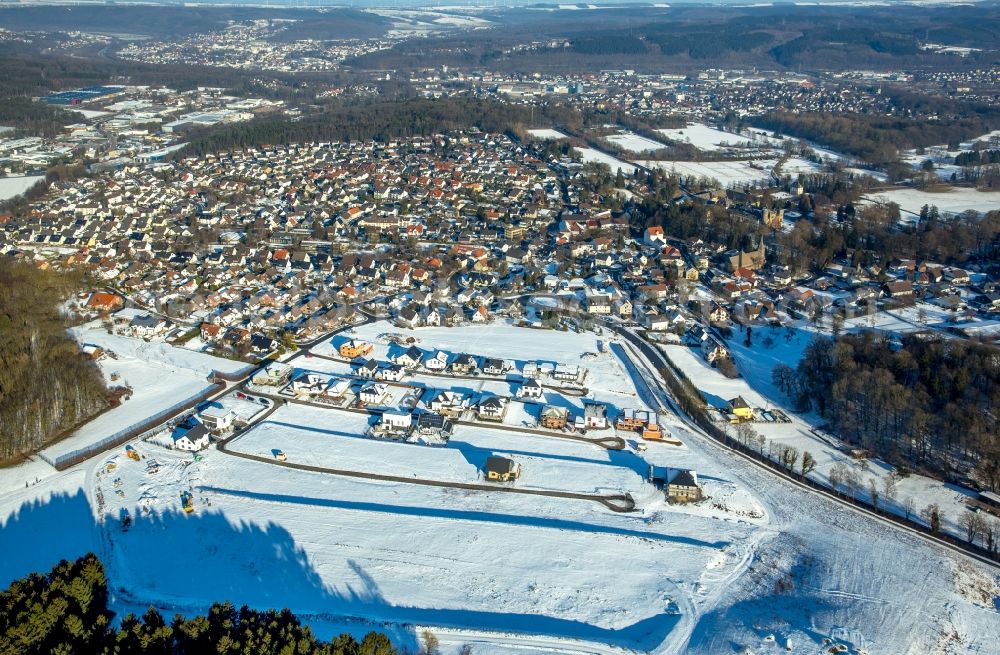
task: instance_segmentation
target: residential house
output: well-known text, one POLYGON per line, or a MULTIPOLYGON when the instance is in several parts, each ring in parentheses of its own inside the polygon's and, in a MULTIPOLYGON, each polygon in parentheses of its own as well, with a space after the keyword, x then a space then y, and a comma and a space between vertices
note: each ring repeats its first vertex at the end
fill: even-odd
POLYGON ((238 417, 234 410, 212 405, 199 413, 198 417, 202 424, 211 431, 221 431, 231 428, 238 417))
POLYGON ((565 428, 568 422, 569 414, 568 408, 549 405, 545 405, 541 410, 539 416, 539 424, 543 427, 548 429, 561 430, 565 428))
POLYGON ((391 382, 398 382, 404 377, 404 371, 403 367, 397 364, 391 364, 389 365, 380 367, 375 372, 373 377, 377 380, 391 382))
POLYGON ((498 422, 502 420, 507 408, 507 399, 497 396, 487 396, 479 401, 476 407, 477 415, 480 420, 484 420, 498 422))
POLYGON ((412 425, 412 418, 411 414, 407 412, 385 411, 382 414, 377 425, 380 431, 392 433, 404 433, 409 431, 412 425))
POLYGON ((393 361, 397 364, 409 369, 413 369, 419 365, 423 359, 424 353, 419 349, 412 345, 410 348, 395 357, 393 361))
POLYGON ((483 364, 483 368, 482 369, 485 374, 497 376, 504 375, 508 369, 507 364, 504 360, 496 358, 486 358, 483 364))
POLYGON ((387 398, 388 392, 388 386, 382 382, 367 382, 362 387, 358 394, 358 400, 363 405, 376 405, 381 403, 387 398))
POLYGON ((452 373, 466 375, 471 373, 478 368, 477 358, 468 354, 460 354, 455 359, 450 366, 452 373))
POLYGON ((582 417, 582 427, 589 429, 603 429, 608 427, 608 420, 607 413, 608 407, 606 404, 592 401, 585 401, 584 409, 584 413, 582 417))
POLYGON ((378 363, 372 359, 359 359, 352 362, 353 373, 358 376, 368 378, 374 378, 379 368, 378 363))
POLYGON ((516 391, 516 398, 532 400, 541 398, 543 394, 543 387, 538 381, 533 378, 528 378, 520 385, 516 391))
POLYGON ((678 502, 687 502, 696 501, 700 499, 702 495, 700 487, 698 485, 696 472, 691 470, 681 470, 673 473, 666 486, 666 495, 668 499, 678 502))
POLYGON ((352 360, 361 357, 366 357, 373 352, 373 345, 369 343, 353 339, 339 346, 339 353, 341 357, 352 360))
POLYGON ((898 280, 885 283, 883 286, 883 292, 884 296, 892 298, 899 298, 912 297, 914 292, 912 282, 905 280, 898 280))
POLYGON ((728 401, 728 410, 735 418, 735 422, 752 421, 754 417, 752 409, 745 399, 740 395, 728 401))
POLYGON ((179 432, 175 431, 172 435, 174 448, 186 451, 197 451, 207 447, 210 442, 210 436, 209 429, 201 423, 198 423, 190 429, 183 432, 179 432))
POLYGON ((702 355, 708 363, 713 364, 720 360, 728 358, 730 354, 727 348, 719 341, 713 337, 709 336, 701 341, 700 348, 702 355))
POLYGON ((430 391, 431 399, 424 404, 433 412, 450 417, 456 417, 461 415, 469 405, 469 398, 464 394, 451 390, 430 391))
POLYGON ((446 352, 438 350, 432 356, 424 360, 424 367, 428 370, 434 372, 440 372, 445 370, 448 365, 449 357, 446 352))
POLYGON ((485 469, 486 479, 492 481, 499 481, 504 482, 516 480, 520 475, 520 465, 512 460, 507 458, 496 456, 489 456, 486 462, 485 469))
POLYGON ((287 383, 291 375, 293 369, 290 365, 280 362, 270 362, 266 367, 257 371, 254 375, 252 379, 253 384, 267 386, 282 386, 287 383))
POLYGON ((118 310, 124 305, 124 299, 120 296, 116 294, 99 291, 92 293, 86 304, 87 308, 94 311, 106 313, 118 310))

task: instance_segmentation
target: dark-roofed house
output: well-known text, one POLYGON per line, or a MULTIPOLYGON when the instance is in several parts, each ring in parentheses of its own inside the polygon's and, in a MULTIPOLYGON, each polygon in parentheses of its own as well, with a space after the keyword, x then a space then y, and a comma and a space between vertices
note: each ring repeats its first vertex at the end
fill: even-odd
POLYGON ((697 482, 697 472, 689 470, 681 470, 676 472, 667 484, 666 495, 668 499, 681 502, 687 502, 701 499, 701 490, 697 482))
POLYGON ((420 364, 424 357, 424 353, 413 345, 394 359, 395 363, 407 368, 414 368, 420 364))
POLYGON ((174 433, 173 437, 174 447, 180 450, 191 451, 201 450, 209 445, 210 435, 208 428, 200 423, 198 423, 184 433, 174 433))
POLYGON ((452 362, 450 366, 453 373, 460 374, 468 374, 475 370, 478 366, 477 358, 468 354, 460 354, 452 362))
POLYGON ((506 399, 496 396, 490 396, 480 401, 477 407, 477 415, 480 420, 498 421, 502 421, 506 408, 506 399))
POLYGON ((353 362, 354 374, 360 376, 370 378, 374 378, 379 368, 378 363, 372 359, 364 360, 360 359, 353 362))
POLYGON ((504 482, 516 480, 520 474, 520 465, 512 460, 507 458, 496 456, 490 456, 487 460, 485 468, 485 474, 487 480, 504 482))
POLYGON ((506 363, 504 360, 496 358, 488 358, 484 360, 483 368, 483 372, 488 375, 502 375, 506 373, 507 369, 506 363))

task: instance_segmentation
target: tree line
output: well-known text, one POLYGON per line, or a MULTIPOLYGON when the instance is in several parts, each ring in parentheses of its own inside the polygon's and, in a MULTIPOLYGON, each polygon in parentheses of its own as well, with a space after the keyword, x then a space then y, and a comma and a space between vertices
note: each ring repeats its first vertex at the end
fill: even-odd
POLYGON ((788 231, 775 235, 778 261, 798 272, 823 270, 835 257, 851 252, 851 265, 855 267, 884 266, 886 262, 902 259, 910 259, 956 265, 990 261, 1000 255, 1000 212, 996 211, 981 215, 975 211, 944 218, 934 205, 923 208, 915 225, 901 224, 899 207, 893 204, 858 207, 853 205, 841 206, 834 216, 826 210, 816 211, 812 221, 801 219, 788 231))
POLYGON ((93 553, 71 562, 63 560, 47 574, 33 573, 12 583, 0 596, 0 653, 24 655, 69 655, 73 653, 111 655, 198 655, 204 653, 252 655, 395 655, 398 651, 385 634, 370 631, 359 643, 351 634, 343 634, 329 641, 318 640, 289 609, 258 611, 245 606, 237 608, 228 602, 213 604, 207 614, 188 618, 178 614, 169 622, 152 606, 141 617, 129 613, 116 628, 113 613, 108 608, 107 580, 101 563, 93 553))
POLYGON ((59 133, 66 124, 83 120, 83 116, 78 113, 23 97, 1 97, 0 102, 0 124, 11 127, 30 134, 50 137, 59 133))
POLYGON ((886 336, 867 333, 841 335, 835 339, 820 337, 809 343, 796 369, 781 364, 774 369, 774 383, 794 401, 800 411, 814 410, 830 421, 832 429, 844 439, 893 463, 916 465, 944 476, 973 467, 982 484, 993 490, 1000 490, 1000 433, 996 415, 1000 404, 1000 348, 961 340, 930 340, 916 336, 904 336, 900 345, 893 345, 886 336))
POLYGON ((81 277, 74 274, 62 274, 38 269, 30 264, 0 258, 0 358, 0 460, 9 459, 31 452, 60 434, 86 420, 107 406, 108 398, 102 375, 94 363, 81 354, 78 343, 66 332, 67 323, 60 310, 60 303, 83 285, 81 277))
MULTIPOLYGON (((269 118, 204 130, 193 134, 187 146, 177 153, 177 157, 197 156, 236 148, 240 149, 265 145, 310 142, 382 141, 389 139, 431 135, 451 130, 477 128, 489 132, 516 132, 529 124, 533 115, 529 107, 465 98, 438 99, 408 98, 396 100, 373 100, 366 102, 344 102, 295 121, 284 118, 269 118)), ((558 105, 550 105, 534 110, 535 121, 550 124, 566 121, 580 124, 579 116, 574 110, 558 105)))
POLYGON ((978 166, 992 164, 1000 164, 1000 150, 984 150, 980 151, 964 151, 959 153, 955 158, 954 163, 959 166, 978 166))
POLYGON ((1000 126, 1000 111, 981 112, 971 111, 955 117, 951 112, 937 120, 855 113, 795 113, 783 111, 773 112, 751 119, 754 126, 819 143, 853 156, 868 164, 887 166, 898 159, 900 150, 930 146, 943 143, 954 144, 979 136, 1000 126))

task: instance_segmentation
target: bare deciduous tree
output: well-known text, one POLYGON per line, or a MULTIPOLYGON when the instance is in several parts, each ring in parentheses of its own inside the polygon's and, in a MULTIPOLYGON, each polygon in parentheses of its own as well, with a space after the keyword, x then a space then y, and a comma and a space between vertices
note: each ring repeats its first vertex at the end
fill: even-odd
POLYGON ((939 506, 934 502, 923 509, 920 514, 921 518, 927 523, 933 533, 939 532, 941 524, 942 516, 939 506))
POLYGON ((963 513, 959 519, 959 524, 966 532, 967 541, 971 544, 986 530, 987 526, 985 517, 978 512, 968 511, 963 513))
POLYGON ((816 466, 816 461, 812 454, 808 451, 804 451, 801 460, 801 475, 804 477, 814 470, 816 466))
POLYGON ((907 496, 902 502, 902 509, 903 509, 905 518, 909 520, 915 511, 915 503, 912 497, 907 496))
POLYGON ((879 510, 879 488, 875 478, 868 478, 868 490, 873 508, 877 511, 879 510))

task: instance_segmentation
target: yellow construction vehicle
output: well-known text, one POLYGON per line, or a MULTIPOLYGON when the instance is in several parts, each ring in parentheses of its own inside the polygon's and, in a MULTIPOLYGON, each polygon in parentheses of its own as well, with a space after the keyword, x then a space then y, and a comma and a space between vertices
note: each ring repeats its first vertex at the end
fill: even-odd
POLYGON ((194 510, 194 505, 193 494, 186 491, 182 491, 180 495, 182 503, 185 513, 192 513, 194 510))

